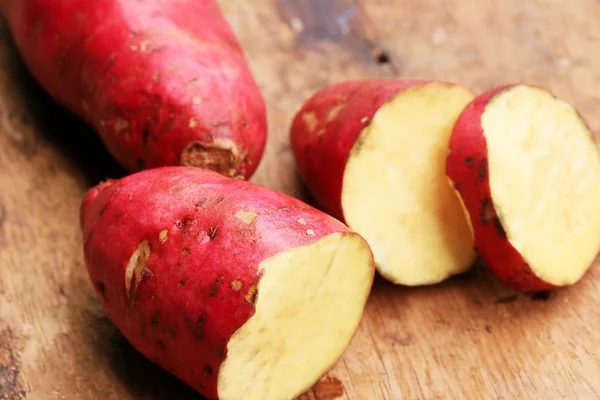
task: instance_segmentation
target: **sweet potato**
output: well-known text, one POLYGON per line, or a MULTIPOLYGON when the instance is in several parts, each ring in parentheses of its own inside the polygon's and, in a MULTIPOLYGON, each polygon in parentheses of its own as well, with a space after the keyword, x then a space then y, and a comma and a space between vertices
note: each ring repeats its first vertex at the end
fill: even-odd
POLYGON ((0 0, 0 8, 8 21, 11 33, 28 68, 51 96, 94 127, 109 150, 124 167, 131 171, 161 166, 178 165, 199 166, 229 176, 249 178, 258 165, 264 150, 266 135, 266 111, 263 98, 247 64, 242 49, 214 0, 148 0, 142 1, 120 0, 0 0))
POLYGON ((330 85, 315 93, 298 112, 291 127, 291 140, 300 175, 322 208, 347 224, 371 244, 379 272, 393 282, 411 286, 436 283, 469 268, 475 259, 472 234, 465 212, 445 175, 445 163, 449 136, 458 115, 474 96, 470 91, 455 84, 439 82, 379 80, 357 80, 330 85))
POLYGON ((485 263, 498 278, 517 290, 535 292, 573 284, 580 280, 592 263, 600 248, 600 153, 592 135, 581 117, 573 107, 541 88, 524 85, 510 85, 491 90, 475 99, 462 113, 453 130, 450 142, 450 153, 447 159, 447 174, 460 194, 470 216, 474 230, 476 247, 485 263))
POLYGON ((342 354, 358 326, 372 282, 375 269, 371 250, 364 239, 330 216, 288 196, 239 180, 224 177, 214 172, 188 167, 163 167, 133 174, 120 180, 105 182, 90 190, 82 203, 81 212, 85 259, 90 278, 109 318, 140 352, 211 399, 279 400, 293 398, 311 386, 342 354))

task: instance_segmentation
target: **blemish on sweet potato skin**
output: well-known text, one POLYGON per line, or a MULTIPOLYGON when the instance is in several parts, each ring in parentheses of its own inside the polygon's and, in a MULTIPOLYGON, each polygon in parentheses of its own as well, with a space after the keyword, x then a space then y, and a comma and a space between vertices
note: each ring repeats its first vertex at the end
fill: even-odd
POLYGON ((198 208, 202 208, 207 201, 208 200, 206 197, 204 198, 195 204, 195 207, 198 208))
POLYGON ((480 216, 480 221, 482 224, 486 224, 495 219, 496 218, 496 214, 492 200, 489 198, 485 198, 482 202, 480 216))
POLYGON ((197 321, 195 330, 194 335, 194 337, 196 341, 200 341, 202 339, 204 332, 204 328, 206 321, 206 312, 202 312, 199 317, 197 321))
POLYGON ((186 216, 180 220, 176 221, 176 227, 179 229, 184 230, 189 228, 193 223, 194 222, 192 217, 190 216, 186 216))
POLYGON ((245 296, 246 301, 254 305, 256 304, 258 293, 258 288, 256 284, 253 284, 249 289, 245 296))
POLYGON ((219 226, 211 226, 208 231, 208 235, 211 240, 214 239, 216 235, 219 228, 219 226))
POLYGON ((237 279, 231 282, 231 286, 232 290, 237 291, 241 290, 243 286, 243 282, 241 280, 237 279))
POLYGON ((175 325, 171 324, 170 323, 167 329, 167 333, 168 331, 169 336, 174 337, 177 335, 177 331, 175 325))
POLYGON ((125 289, 127 298, 130 303, 135 299, 135 294, 140 283, 151 276, 151 272, 147 268, 148 259, 151 253, 151 249, 148 240, 143 240, 138 246, 133 253, 125 269, 125 289))
POLYGON ((314 132, 318 124, 318 119, 315 112, 308 112, 303 114, 302 115, 302 119, 306 126, 306 128, 307 132, 312 133, 314 132))
POLYGON ((345 104, 343 103, 339 103, 331 108, 327 113, 326 122, 330 122, 335 120, 339 115, 345 106, 345 104))
POLYGON ((236 214, 236 218, 246 224, 252 224, 255 220, 258 215, 259 214, 255 211, 248 210, 244 211, 238 211, 236 214))
POLYGON ((150 326, 152 330, 157 330, 159 327, 159 312, 157 311, 155 311, 152 315, 150 322, 150 326))
POLYGON ((168 239, 168 230, 164 229, 166 230, 162 230, 159 234, 159 241, 164 244, 168 239))
POLYGON ((479 183, 483 183, 486 181, 488 170, 487 163, 487 159, 484 158, 480 160, 478 171, 478 177, 479 183))
POLYGON ((218 290, 220 285, 224 278, 224 274, 221 274, 216 280, 214 284, 212 286, 208 295, 212 297, 215 296, 218 290))
POLYGON ((507 234, 497 213, 493 204, 492 200, 489 198, 485 198, 482 203, 480 217, 480 223, 485 225, 492 222, 497 233, 502 239, 507 239, 507 234))

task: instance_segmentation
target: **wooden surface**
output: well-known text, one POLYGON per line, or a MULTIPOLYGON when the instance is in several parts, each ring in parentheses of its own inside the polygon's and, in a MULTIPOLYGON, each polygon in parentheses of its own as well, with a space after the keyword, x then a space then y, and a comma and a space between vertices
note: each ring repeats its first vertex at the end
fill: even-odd
MULTIPOLYGON (((600 3, 596 0, 360 0, 220 0, 224 11, 244 45, 252 68, 263 89, 269 108, 270 138, 267 153, 253 181, 304 198, 305 193, 297 178, 286 132, 294 112, 311 93, 329 82, 362 77, 403 77, 454 80, 479 91, 507 82, 522 81, 545 86, 578 107, 596 132, 600 131, 600 24, 600 3)), ((82 261, 77 207, 86 188, 103 178, 123 175, 91 131, 50 101, 26 72, 3 27, 0 36, 0 289, 0 400, 30 399, 51 400, 201 399, 198 395, 136 353, 106 319, 94 295, 82 261)), ((556 399, 583 400, 600 398, 600 268, 594 268, 576 287, 534 297, 519 295, 497 283, 479 266, 469 273, 433 287, 410 289, 376 281, 360 330, 341 361, 305 399, 556 399)))

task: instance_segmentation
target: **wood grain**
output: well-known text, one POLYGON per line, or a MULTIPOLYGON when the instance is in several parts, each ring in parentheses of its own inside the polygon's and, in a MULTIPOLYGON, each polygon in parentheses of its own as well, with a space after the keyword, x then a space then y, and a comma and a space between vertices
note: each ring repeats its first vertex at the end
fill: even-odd
MULTIPOLYGON (((287 135, 294 112, 309 95, 327 83, 362 77, 403 77, 454 80, 481 92, 497 84, 521 81, 543 85, 579 108, 596 134, 600 131, 600 58, 597 53, 600 36, 600 3, 594 0, 541 0, 486 2, 475 0, 325 0, 221 0, 222 7, 242 43, 269 105, 270 137, 266 155, 253 181, 310 201, 297 177, 287 135)), ((106 177, 120 177, 124 173, 109 156, 91 130, 49 100, 25 70, 4 27, 0 33, 0 289, 0 400, 76 400, 201 399, 197 394, 140 356, 105 318, 95 297, 82 261, 78 216, 80 199, 86 188, 106 177)), ((600 271, 597 266, 575 287, 533 297, 517 294, 496 282, 479 266, 471 272, 433 287, 408 289, 377 280, 359 331, 341 361, 302 399, 600 399, 600 271)))

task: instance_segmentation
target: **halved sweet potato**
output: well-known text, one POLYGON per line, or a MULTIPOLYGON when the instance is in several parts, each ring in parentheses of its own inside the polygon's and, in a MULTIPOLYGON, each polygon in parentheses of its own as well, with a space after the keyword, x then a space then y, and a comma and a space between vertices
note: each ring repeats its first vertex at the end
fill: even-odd
POLYGON ((359 324, 375 272, 372 253, 364 239, 333 218, 291 197, 251 184, 192 167, 165 167, 140 172, 116 181, 106 182, 89 191, 82 204, 81 215, 86 265, 92 282, 108 316, 135 348, 150 359, 171 372, 210 399, 239 400, 269 400, 292 399, 313 385, 335 362, 347 347, 359 324))
POLYGON ((420 285, 436 283, 469 268, 474 260, 473 238, 465 213, 445 174, 445 163, 450 133, 459 114, 474 97, 470 91, 456 84, 440 82, 378 80, 362 80, 335 84, 324 88, 307 101, 295 117, 291 130, 292 146, 301 176, 323 209, 342 220, 367 239, 374 253, 378 271, 389 280, 406 285, 420 285))
POLYGON ((581 117, 574 108, 542 88, 523 85, 511 85, 492 90, 478 97, 464 111, 457 122, 450 141, 450 153, 447 160, 447 173, 466 205, 474 228, 476 248, 491 271, 502 281, 516 289, 524 291, 538 291, 574 284, 584 275, 600 249, 600 153, 592 135, 581 117))

